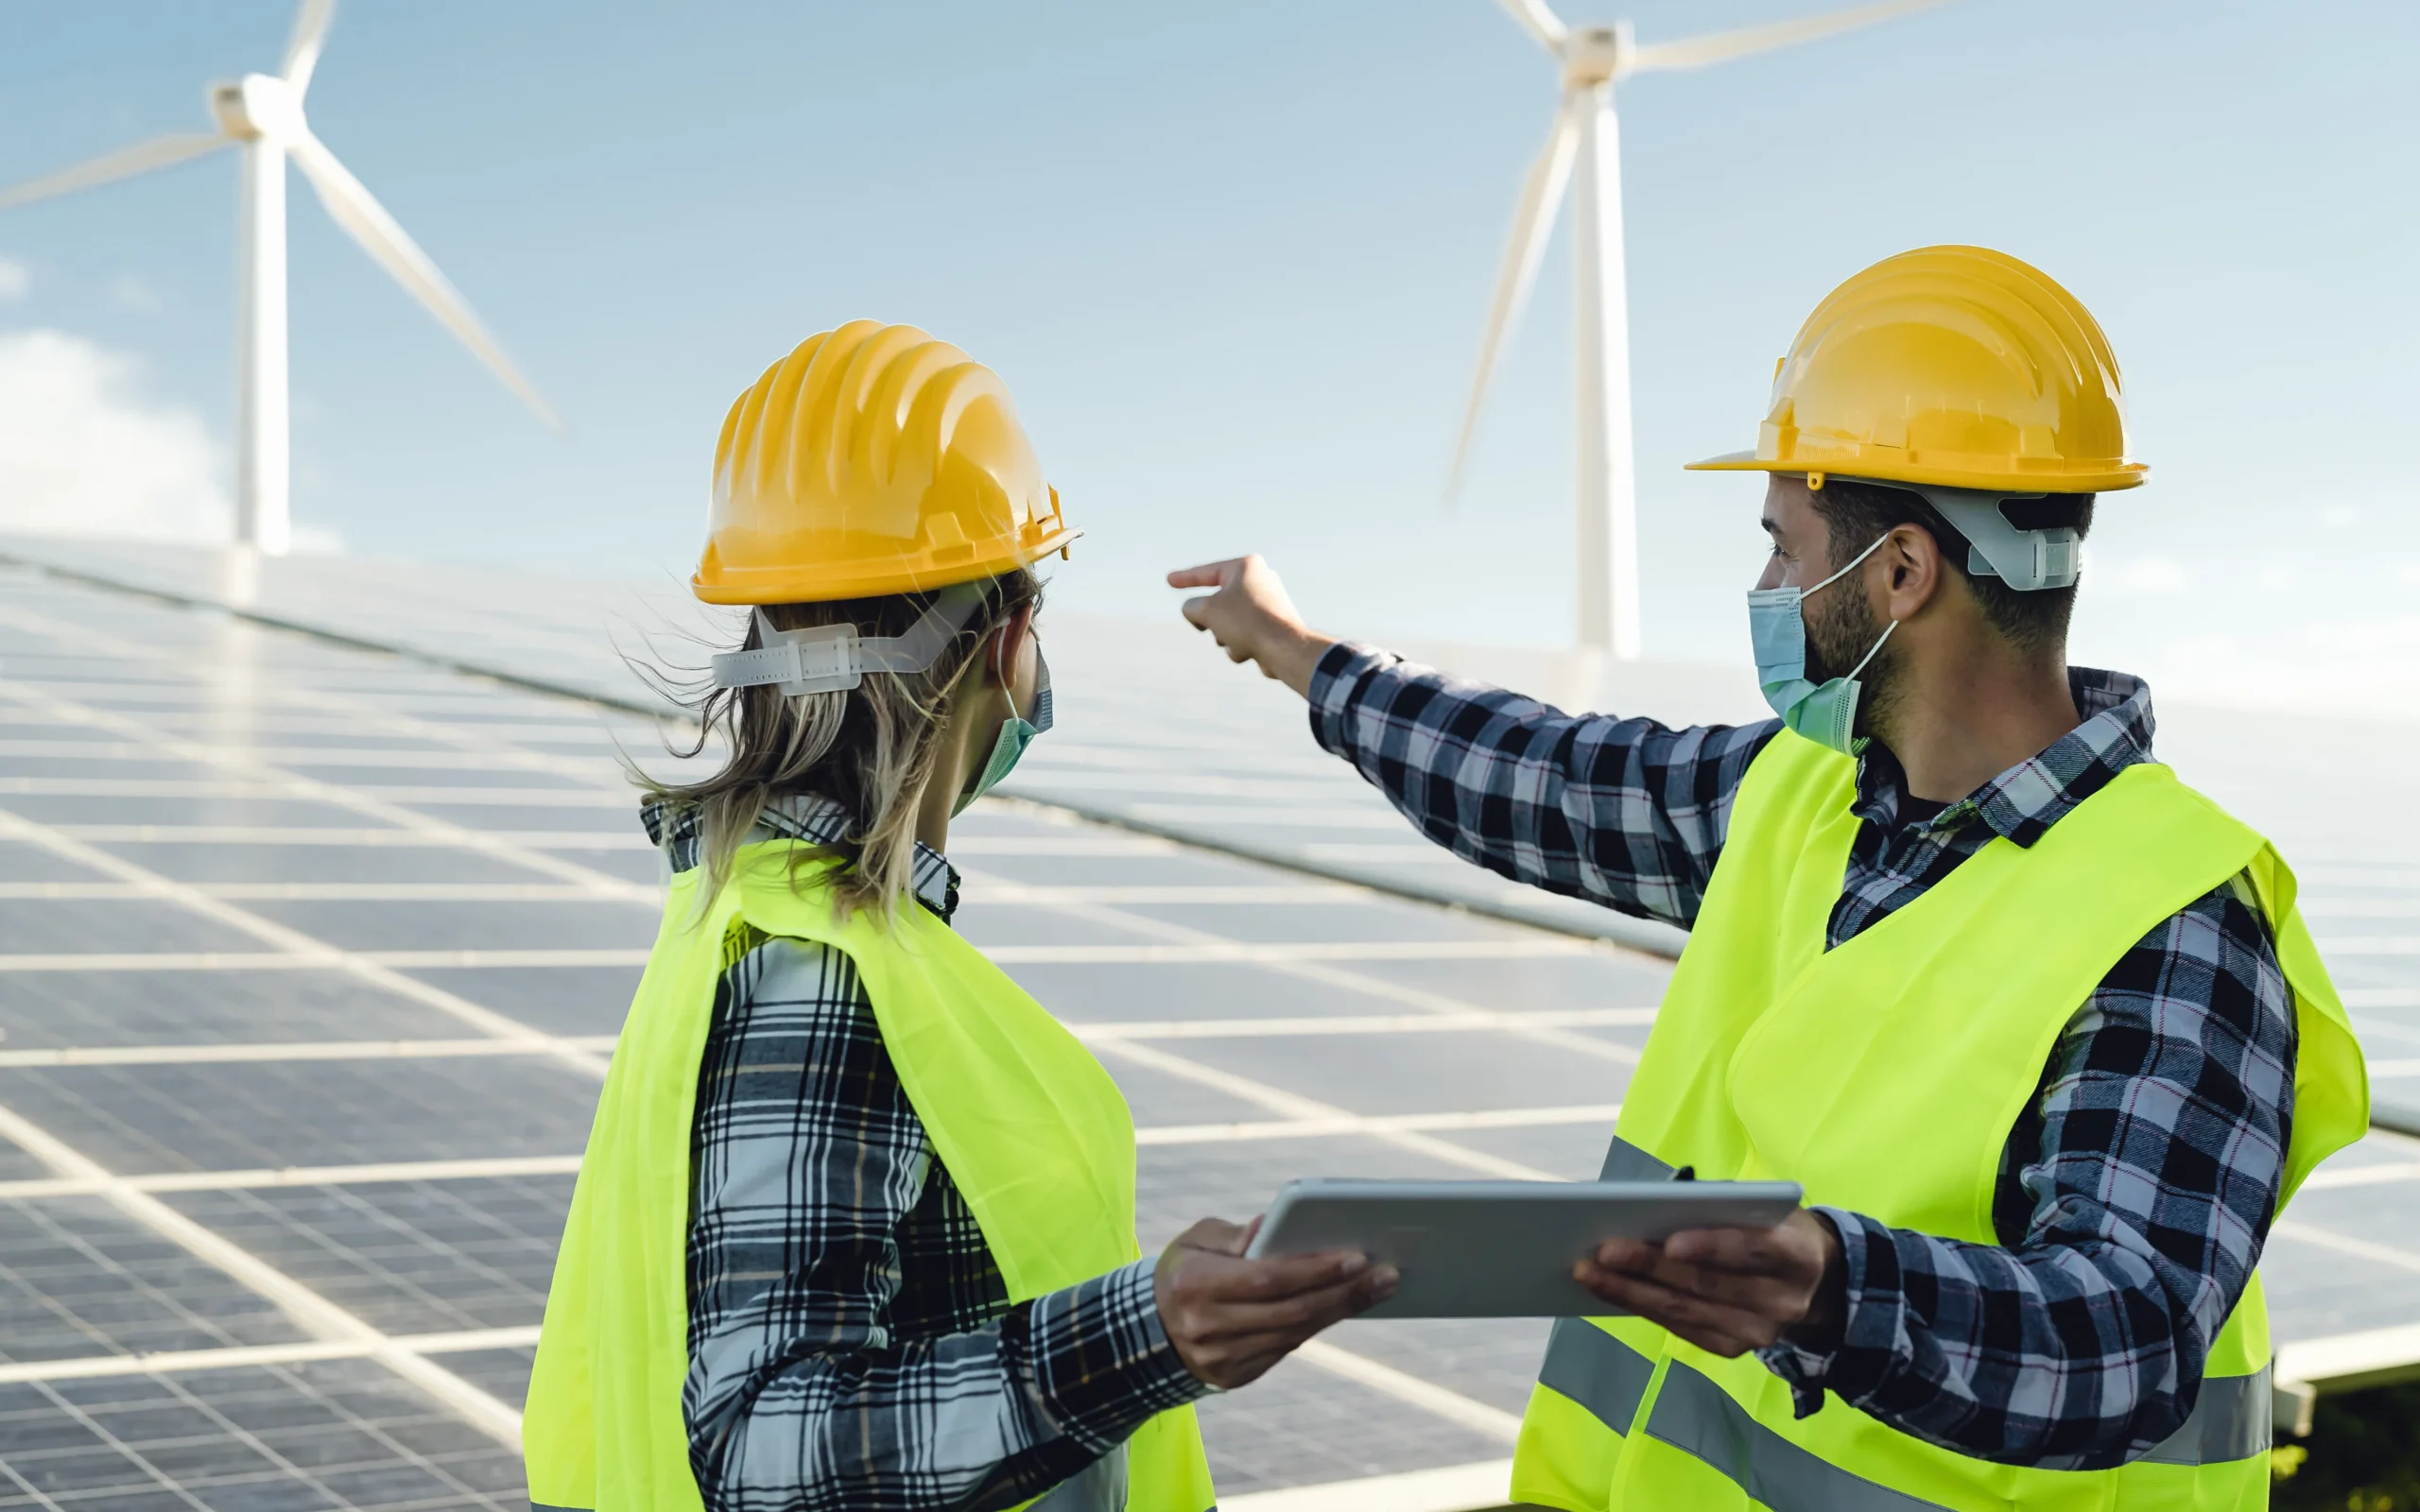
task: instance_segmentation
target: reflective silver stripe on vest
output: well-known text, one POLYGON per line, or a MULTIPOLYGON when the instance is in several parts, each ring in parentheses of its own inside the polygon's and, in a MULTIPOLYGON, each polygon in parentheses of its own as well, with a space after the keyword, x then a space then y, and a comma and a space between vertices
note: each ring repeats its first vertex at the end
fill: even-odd
POLYGON ((1030 1504, 1026 1512, 1122 1512, 1128 1496, 1127 1448, 1121 1444, 1078 1474, 1061 1484, 1030 1504))
POLYGON ((529 1504, 531 1512, 593 1512, 593 1509, 561 1507, 548 1503, 538 1503, 533 1501, 529 1504))
POLYGON ((2271 1449, 2273 1431, 2272 1369, 2266 1366, 2250 1376, 2205 1377, 2191 1414, 2178 1431, 2142 1457, 2145 1462, 2179 1465, 2212 1464, 2245 1459, 2271 1449))
POLYGON ((1601 1181, 1639 1181, 1667 1179, 1673 1174, 1674 1168, 1616 1134, 1612 1139, 1598 1179, 1601 1181))
MULTIPOLYGON (((1645 1428, 1650 1435, 1703 1462, 1739 1485, 1754 1500, 1775 1512, 1939 1512, 1938 1505, 1855 1475, 1764 1426, 1708 1376, 1681 1361, 1672 1362, 1645 1428)), ((1652 1360, 1584 1319, 1561 1319, 1554 1325, 1537 1382, 1581 1406, 1616 1434, 1629 1434, 1652 1376, 1652 1360)), ((2206 1377, 2192 1414, 2179 1431, 2143 1457, 2146 1462, 2184 1465, 2234 1462, 2266 1452, 2272 1441, 2272 1372, 2266 1367, 2251 1376, 2206 1377)), ((1605 1165, 1611 1173, 1624 1152, 1634 1159, 1623 1170, 1654 1160, 1617 1139, 1605 1165)), ((1639 1178, 1611 1174, 1606 1179, 1639 1178)))
POLYGON ((1774 1512, 1947 1512, 1941 1505, 1901 1493, 1843 1469, 1759 1423, 1715 1381, 1682 1361, 1670 1361, 1646 1426, 1649 1435, 1693 1456, 1738 1484, 1754 1501, 1774 1512))
POLYGON ((1653 1362, 1607 1332, 1582 1319, 1557 1319, 1538 1377, 1539 1383, 1581 1405, 1616 1433, 1628 1434, 1652 1376, 1653 1362))

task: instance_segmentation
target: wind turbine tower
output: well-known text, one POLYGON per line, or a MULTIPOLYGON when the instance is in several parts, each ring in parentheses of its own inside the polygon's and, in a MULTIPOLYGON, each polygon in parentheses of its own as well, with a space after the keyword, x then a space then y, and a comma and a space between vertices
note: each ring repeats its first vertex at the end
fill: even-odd
POLYGON ((458 292, 374 198, 311 131, 303 114, 303 101, 333 20, 336 0, 303 0, 279 74, 253 74, 209 87, 208 101, 216 130, 164 135, 0 192, 0 211, 164 167, 231 146, 240 148, 236 437, 237 541, 266 555, 283 555, 290 548, 290 462, 285 189, 289 159, 311 183, 328 213, 382 267, 447 327, 551 428, 562 428, 553 411, 512 364, 458 292))
POLYGON ((1694 69, 1803 43, 1928 8, 1944 0, 1892 0, 1809 18, 1650 45, 1635 43, 1629 24, 1569 28, 1543 0, 1498 1, 1559 63, 1561 97, 1548 140, 1528 173, 1517 203, 1445 491, 1449 503, 1459 490, 1484 401, 1508 336, 1533 285, 1550 229, 1567 191, 1577 188, 1574 224, 1577 429, 1578 643, 1582 649, 1634 660, 1639 653, 1638 562, 1616 86, 1633 74, 1694 69))

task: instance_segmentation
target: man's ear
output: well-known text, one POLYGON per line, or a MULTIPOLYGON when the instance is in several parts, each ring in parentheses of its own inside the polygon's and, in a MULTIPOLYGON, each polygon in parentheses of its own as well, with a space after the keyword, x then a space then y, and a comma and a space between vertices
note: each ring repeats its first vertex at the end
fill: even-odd
POLYGON ((1934 535, 1918 525, 1904 523, 1892 530, 1880 553, 1885 558, 1888 571, 1886 593, 1886 618, 1901 622, 1918 615, 1942 592, 1948 564, 1934 535))

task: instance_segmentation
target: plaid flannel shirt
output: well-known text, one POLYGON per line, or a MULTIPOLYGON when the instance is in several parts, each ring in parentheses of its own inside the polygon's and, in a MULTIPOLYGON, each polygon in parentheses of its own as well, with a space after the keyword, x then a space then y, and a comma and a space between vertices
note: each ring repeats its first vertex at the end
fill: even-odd
MULTIPOLYGON (((806 941, 752 934, 719 979, 695 1098, 687 1278, 689 1369, 683 1403, 698 1481, 709 1512, 892 1512, 1011 1507, 1085 1469, 1155 1413, 1205 1394, 1165 1334, 1156 1307, 1150 1259, 1014 1306, 973 1214, 937 1156, 886 1052, 865 988, 846 954, 806 941)), ((838 806, 810 797, 769 811, 755 835, 840 848, 847 816, 838 806)), ((700 864, 694 816, 650 803, 643 816, 677 872, 700 864)), ((956 908, 958 877, 942 857, 919 845, 914 868, 916 902, 947 921, 956 908)))
MULTIPOLYGON (((2291 1114, 2295 1016, 2265 919, 2241 877, 2188 905, 2128 951, 2067 1023, 2002 1154, 1994 1199, 1996 1246, 1948 1241, 1824 1208, 1845 1248, 1848 1308, 1840 1346, 1826 1352, 1781 1346, 1761 1354, 1809 1414, 1829 1391, 1907 1434, 1981 1458, 2048 1468, 2095 1469, 2141 1455, 2181 1426, 2196 1400, 2208 1347, 2244 1290, 2274 1214, 2291 1114)), ((1672 730, 1645 719, 1570 715, 1517 695, 1448 678, 1375 650, 1340 643, 1322 656, 1310 689, 1311 729, 1440 845, 1507 877, 1687 928, 1720 854, 1740 781, 1779 723, 1672 730)), ((2150 759, 2153 722, 2147 686, 2120 673, 2070 670, 2082 724, 2056 744, 1934 815, 1910 802, 1897 759, 1871 743, 1858 767, 1856 812, 1861 820, 1826 943, 1835 948, 1919 896, 1997 835, 2028 846, 2125 767, 2150 759)))

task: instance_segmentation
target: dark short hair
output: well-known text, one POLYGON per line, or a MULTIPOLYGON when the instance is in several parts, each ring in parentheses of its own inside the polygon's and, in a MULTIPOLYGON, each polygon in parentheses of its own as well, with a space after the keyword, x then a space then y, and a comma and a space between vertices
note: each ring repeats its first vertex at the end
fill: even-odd
MULTIPOLYGON (((1996 576, 1976 574, 1968 567, 1970 541, 1921 495, 1906 489, 1832 477, 1810 495, 1814 509, 1826 524, 1831 559, 1842 562, 1896 525, 1916 524, 1931 534, 1944 558, 1974 594, 1993 628, 2029 653, 2064 648, 2077 588, 2015 591, 1996 576)), ((2006 501, 2000 507, 2012 524, 2023 530, 2073 526, 2080 540, 2090 531, 2096 494, 2067 493, 2006 501)))

